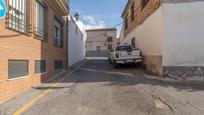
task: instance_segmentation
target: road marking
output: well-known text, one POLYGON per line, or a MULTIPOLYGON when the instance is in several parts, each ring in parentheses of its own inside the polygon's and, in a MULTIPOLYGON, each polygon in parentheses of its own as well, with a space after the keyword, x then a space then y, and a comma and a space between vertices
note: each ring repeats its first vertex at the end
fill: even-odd
POLYGON ((94 72, 98 72, 108 74, 115 74, 129 76, 133 77, 135 76, 131 73, 127 73, 117 72, 107 71, 97 70, 93 69, 81 68, 77 68, 77 70, 80 70, 94 72))
MULTIPOLYGON (((52 91, 52 89, 48 89, 44 91, 37 95, 32 99, 23 105, 12 114, 14 115, 19 115, 25 112, 30 108, 36 104, 38 102, 52 91)), ((61 82, 71 75, 72 74, 80 67, 86 62, 84 62, 82 63, 71 71, 64 77, 57 81, 57 82, 61 82)), ((61 83, 55 83, 55 84, 48 86, 51 87, 55 87, 59 85, 61 83)))

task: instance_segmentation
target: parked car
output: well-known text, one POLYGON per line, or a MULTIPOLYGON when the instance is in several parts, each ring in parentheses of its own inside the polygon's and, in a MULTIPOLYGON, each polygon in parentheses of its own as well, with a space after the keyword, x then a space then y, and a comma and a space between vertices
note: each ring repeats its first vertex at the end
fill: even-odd
POLYGON ((134 48, 130 45, 116 45, 113 50, 110 51, 109 58, 109 63, 110 61, 111 65, 112 63, 114 68, 118 68, 119 66, 119 64, 142 64, 143 60, 142 58, 142 54, 141 50, 137 49, 132 49, 134 48))

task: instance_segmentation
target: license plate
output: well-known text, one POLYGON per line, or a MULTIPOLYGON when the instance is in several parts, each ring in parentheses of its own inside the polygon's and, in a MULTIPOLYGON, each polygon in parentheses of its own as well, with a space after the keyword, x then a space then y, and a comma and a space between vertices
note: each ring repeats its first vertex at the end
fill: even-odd
POLYGON ((133 60, 126 60, 127 63, 133 62, 133 60))

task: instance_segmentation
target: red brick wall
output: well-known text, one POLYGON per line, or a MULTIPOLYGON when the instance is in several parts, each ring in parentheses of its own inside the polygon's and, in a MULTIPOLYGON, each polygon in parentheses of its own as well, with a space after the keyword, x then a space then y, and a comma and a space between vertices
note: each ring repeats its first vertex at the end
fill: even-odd
POLYGON ((124 10, 122 17, 125 23, 125 18, 128 14, 128 27, 126 30, 124 25, 123 27, 124 35, 125 38, 132 30, 133 30, 139 25, 143 23, 146 19, 148 17, 157 9, 158 9, 160 5, 160 1, 162 0, 149 0, 149 1, 143 9, 141 3, 142 0, 129 0, 128 4, 127 4, 125 9, 124 10), (134 17, 135 15, 134 21, 131 20, 131 7, 133 3, 133 1, 135 5, 134 9, 135 13, 134 17))
MULTIPOLYGON (((4 102, 9 99, 10 99, 16 95, 28 89, 32 86, 42 82, 46 79, 47 79, 52 75, 55 73, 54 66, 54 60, 62 60, 63 62, 63 66, 66 67, 67 61, 67 29, 66 20, 62 19, 63 21, 64 28, 63 35, 64 47, 62 48, 55 47, 54 42, 54 16, 58 14, 48 4, 49 14, 49 23, 48 42, 42 41, 38 39, 34 38, 34 37, 33 33, 29 36, 6 28, 6 19, 0 20, 0 103, 4 102), (8 80, 8 60, 11 59, 15 59, 28 60, 29 62, 29 76, 24 78, 13 80, 8 80), (42 75, 43 76, 38 75, 34 75, 34 61, 36 60, 46 60, 46 74, 42 75)), ((35 16, 33 15, 35 10, 34 11, 34 7, 30 7, 32 8, 31 13, 31 19, 32 27, 34 27, 34 22, 35 16)))

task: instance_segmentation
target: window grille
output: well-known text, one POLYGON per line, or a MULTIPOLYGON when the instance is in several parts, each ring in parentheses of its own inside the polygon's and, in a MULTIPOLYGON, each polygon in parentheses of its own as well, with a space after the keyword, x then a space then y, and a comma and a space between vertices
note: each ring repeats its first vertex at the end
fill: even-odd
POLYGON ((35 4, 36 17, 35 15, 36 20, 35 25, 36 25, 34 29, 34 34, 38 37, 43 40, 47 40, 48 38, 48 32, 47 34, 48 29, 47 31, 48 27, 47 28, 48 24, 47 20, 48 16, 47 13, 48 15, 47 9, 43 4, 37 1, 36 2, 36 6, 35 4))
POLYGON ((29 33, 30 31, 30 24, 28 22, 30 21, 28 20, 29 14, 28 16, 29 12, 29 9, 27 9, 29 4, 29 0, 9 0, 9 7, 8 16, 7 27, 8 27, 17 31, 25 33, 29 33))

